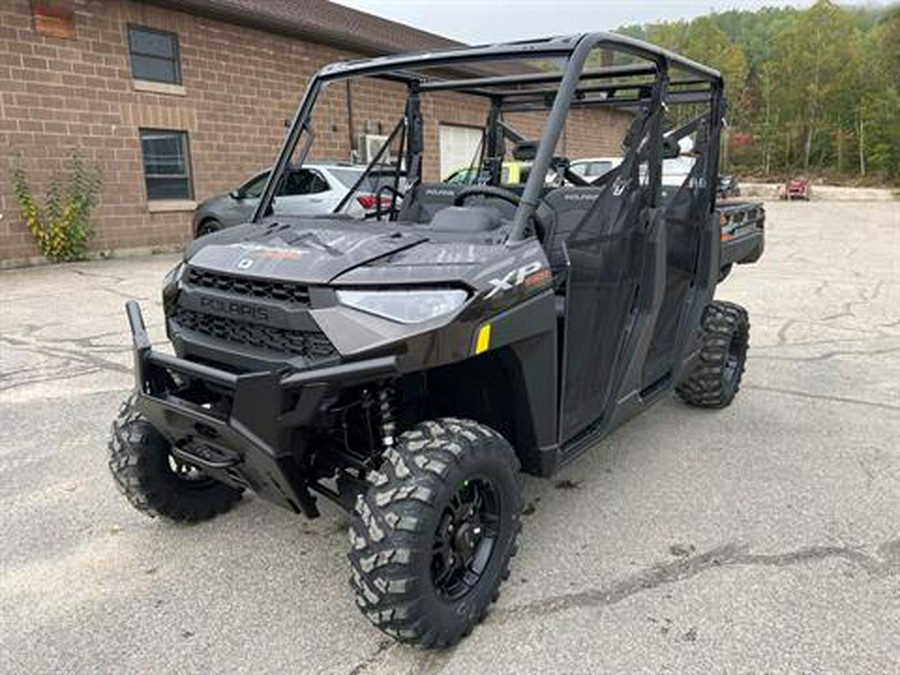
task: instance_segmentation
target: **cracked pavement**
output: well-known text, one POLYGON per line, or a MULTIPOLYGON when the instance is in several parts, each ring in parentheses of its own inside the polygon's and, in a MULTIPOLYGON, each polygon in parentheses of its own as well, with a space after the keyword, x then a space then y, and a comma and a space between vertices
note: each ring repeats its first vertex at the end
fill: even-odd
POLYGON ((0 272, 0 510, 0 672, 238 672, 369 673, 794 672, 895 673, 900 671, 900 213, 897 202, 768 203, 767 252, 759 265, 737 268, 717 295, 747 305, 752 320, 750 358, 742 391, 733 407, 715 412, 688 409, 672 397, 628 424, 550 481, 527 478, 523 543, 501 597, 484 624, 455 649, 427 654, 396 645, 372 628, 356 609, 347 584, 345 516, 326 503, 323 518, 309 522, 249 496, 235 511, 209 524, 179 528, 134 513, 116 491, 104 465, 108 423, 130 385, 130 355, 122 305, 125 298, 141 299, 152 338, 163 344, 159 283, 175 257, 159 256, 0 272))

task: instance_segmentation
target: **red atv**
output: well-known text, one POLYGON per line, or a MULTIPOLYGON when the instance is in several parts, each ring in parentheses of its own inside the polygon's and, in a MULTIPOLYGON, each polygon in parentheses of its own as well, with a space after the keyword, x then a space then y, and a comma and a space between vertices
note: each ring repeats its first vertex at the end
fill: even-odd
POLYGON ((804 178, 793 178, 787 180, 785 184, 781 187, 779 194, 780 199, 785 200, 790 200, 799 199, 809 201, 811 197, 811 181, 804 178))

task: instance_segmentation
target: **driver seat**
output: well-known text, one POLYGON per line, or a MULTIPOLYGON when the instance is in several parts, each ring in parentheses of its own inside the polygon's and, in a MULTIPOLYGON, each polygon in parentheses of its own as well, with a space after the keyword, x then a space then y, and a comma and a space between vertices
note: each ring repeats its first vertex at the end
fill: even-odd
POLYGON ((423 183, 419 182, 404 198, 397 216, 397 221, 420 223, 429 223, 437 212, 452 205, 455 198, 459 191, 467 186, 463 185, 444 183, 423 183))
POLYGON ((550 191, 544 199, 544 204, 552 211, 553 216, 543 243, 553 277, 553 283, 556 290, 555 307, 557 318, 561 320, 565 315, 566 308, 565 287, 565 278, 568 268, 568 261, 564 247, 565 242, 587 215, 606 187, 585 187, 567 186, 550 191))
POLYGON ((544 242, 545 251, 552 270, 555 276, 567 267, 567 259, 564 251, 563 244, 583 220, 603 191, 605 187, 593 187, 567 186, 553 190, 544 198, 544 202, 554 214, 552 224, 547 233, 544 242))
MULTIPOLYGON (((459 193, 474 186, 443 183, 419 183, 404 200, 397 218, 398 221, 412 222, 422 224, 431 223, 438 212, 453 206, 454 201, 459 193)), ((511 220, 514 216, 516 207, 508 202, 494 198, 473 195, 465 201, 465 206, 490 207, 496 211, 502 220, 511 220)))

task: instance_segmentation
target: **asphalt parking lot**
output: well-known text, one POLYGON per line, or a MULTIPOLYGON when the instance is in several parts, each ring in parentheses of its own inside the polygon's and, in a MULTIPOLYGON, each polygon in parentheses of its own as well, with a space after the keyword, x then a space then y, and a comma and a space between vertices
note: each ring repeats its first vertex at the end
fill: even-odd
POLYGON ((717 294, 748 306, 752 324, 749 366, 736 404, 718 413, 690 409, 671 398, 621 429, 551 481, 526 480, 528 508, 520 553, 498 604, 474 635, 452 651, 425 653, 398 646, 373 629, 357 610, 347 584, 345 517, 329 504, 317 521, 307 521, 249 496, 236 510, 211 523, 181 528, 137 514, 117 493, 107 472, 105 444, 109 422, 130 385, 128 339, 121 305, 129 297, 143 301, 152 337, 162 342, 160 279, 176 257, 160 256, 4 271, 0 281, 0 672, 230 672, 357 673, 795 672, 900 673, 900 202, 815 202, 768 205, 767 253, 759 265, 738 268, 717 294))

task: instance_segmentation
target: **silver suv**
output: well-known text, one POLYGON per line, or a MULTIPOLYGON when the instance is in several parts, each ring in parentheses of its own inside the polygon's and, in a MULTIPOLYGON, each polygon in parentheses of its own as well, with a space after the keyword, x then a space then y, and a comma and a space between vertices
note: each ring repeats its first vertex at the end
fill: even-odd
MULTIPOLYGON (((365 166, 345 164, 308 164, 299 169, 287 172, 274 201, 274 213, 286 215, 320 215, 330 213, 334 210, 363 173, 365 166)), ((200 204, 195 211, 192 222, 192 230, 197 237, 231 226, 247 222, 251 219, 271 170, 267 169, 252 177, 239 187, 229 192, 213 196, 200 204)), ((375 210, 377 203, 375 192, 379 186, 377 178, 369 174, 342 211, 358 219, 375 210)), ((382 195, 382 201, 389 206, 390 198, 382 195)))

